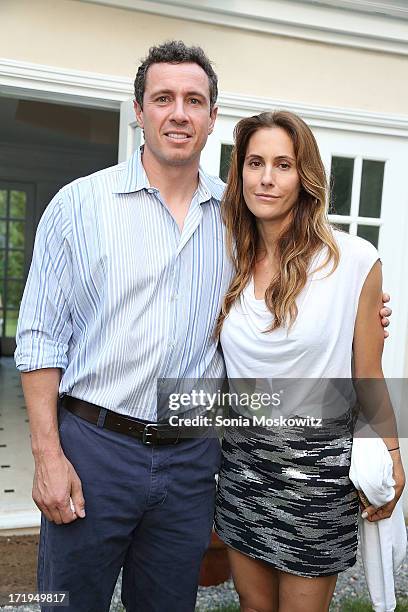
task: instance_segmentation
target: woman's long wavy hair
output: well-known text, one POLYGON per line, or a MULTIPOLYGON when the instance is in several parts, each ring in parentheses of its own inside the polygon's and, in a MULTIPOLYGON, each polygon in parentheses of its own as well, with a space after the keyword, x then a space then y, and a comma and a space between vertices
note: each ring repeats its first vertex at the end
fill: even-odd
POLYGON ((333 263, 330 273, 338 266, 339 252, 327 218, 327 182, 324 168, 316 141, 310 129, 301 118, 291 112, 277 111, 263 113, 239 121, 234 130, 234 146, 226 190, 221 204, 222 214, 227 233, 227 246, 235 268, 235 273, 223 302, 215 333, 219 336, 223 323, 233 304, 239 297, 247 285, 254 271, 259 245, 259 235, 255 217, 248 208, 243 197, 243 166, 250 138, 258 129, 279 127, 286 131, 293 143, 297 169, 301 184, 298 200, 293 209, 291 223, 284 229, 277 242, 277 254, 279 258, 279 269, 265 293, 266 305, 274 316, 272 324, 266 331, 271 331, 283 326, 291 327, 295 321, 298 313, 296 300, 307 281, 307 275, 313 256, 325 246, 328 253, 320 268, 333 263))

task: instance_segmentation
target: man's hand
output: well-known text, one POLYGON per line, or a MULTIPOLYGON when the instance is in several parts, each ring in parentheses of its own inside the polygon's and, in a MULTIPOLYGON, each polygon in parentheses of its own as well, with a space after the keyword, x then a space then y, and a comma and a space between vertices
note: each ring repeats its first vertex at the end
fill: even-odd
MULTIPOLYGON (((392 309, 383 305, 383 307, 380 311, 381 323, 384 329, 384 338, 387 338, 389 335, 389 331, 385 328, 388 327, 390 322, 388 316, 389 318, 392 314, 392 309)), ((383 304, 390 302, 390 298, 389 294, 383 292, 382 297, 383 304)))
POLYGON ((22 384, 30 423, 31 443, 35 464, 35 470, 32 495, 35 503, 49 521, 53 521, 57 524, 69 523, 85 516, 84 501, 81 482, 72 465, 65 456, 60 443, 57 414, 58 391, 61 375, 61 371, 57 368, 46 368, 22 373, 22 384))
POLYGON ((81 482, 71 463, 67 459, 62 451, 49 453, 36 458, 35 472, 33 486, 33 500, 48 520, 58 524, 69 523, 77 519, 85 517, 85 501, 83 495, 81 482), (70 499, 71 498, 74 509, 71 508, 70 499))

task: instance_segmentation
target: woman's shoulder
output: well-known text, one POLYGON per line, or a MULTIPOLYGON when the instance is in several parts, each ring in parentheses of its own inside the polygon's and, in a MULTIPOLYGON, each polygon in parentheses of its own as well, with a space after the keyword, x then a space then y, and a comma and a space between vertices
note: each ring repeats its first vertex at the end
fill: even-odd
POLYGON ((336 228, 332 228, 333 236, 336 242, 340 252, 340 258, 354 259, 360 261, 372 260, 376 261, 379 257, 376 247, 366 240, 358 236, 350 234, 336 228))
POLYGON ((361 254, 370 254, 368 255, 378 254, 376 247, 369 241, 359 236, 351 234, 342 230, 333 227, 332 230, 333 236, 340 250, 340 254, 344 253, 361 254))

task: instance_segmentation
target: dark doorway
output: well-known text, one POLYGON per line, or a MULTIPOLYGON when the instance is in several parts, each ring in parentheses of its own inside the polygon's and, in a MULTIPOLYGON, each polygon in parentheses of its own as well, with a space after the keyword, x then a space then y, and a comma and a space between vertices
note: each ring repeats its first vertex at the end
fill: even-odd
POLYGON ((0 343, 0 355, 11 355, 15 349, 15 332, 21 298, 30 265, 36 226, 47 204, 62 186, 77 178, 117 163, 119 128, 119 111, 114 111, 49 103, 40 101, 0 97, 0 343))

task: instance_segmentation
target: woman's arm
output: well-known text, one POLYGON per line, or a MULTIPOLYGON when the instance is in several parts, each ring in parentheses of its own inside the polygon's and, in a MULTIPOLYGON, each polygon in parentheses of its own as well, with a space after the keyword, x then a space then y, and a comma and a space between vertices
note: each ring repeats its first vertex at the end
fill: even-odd
POLYGON ((401 459, 400 451, 390 449, 398 449, 399 445, 397 430, 394 413, 383 374, 381 362, 384 339, 383 329, 378 317, 378 313, 382 298, 382 278, 381 263, 377 260, 367 277, 360 296, 353 339, 354 369, 355 386, 359 402, 367 421, 375 432, 382 438, 390 452, 393 462, 393 472, 396 494, 394 499, 377 510, 371 506, 365 509, 370 521, 379 520, 390 516, 402 492, 405 482, 405 477, 401 459))

